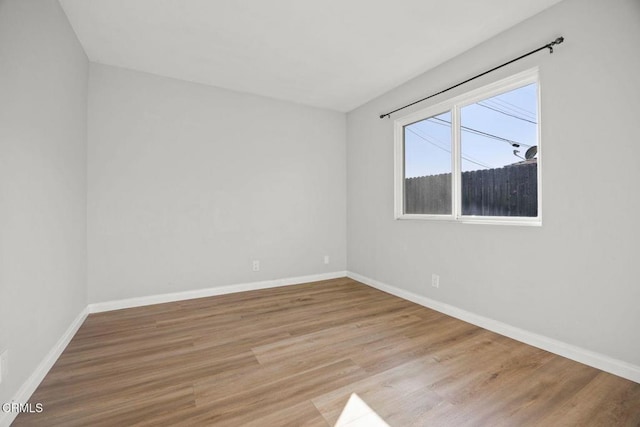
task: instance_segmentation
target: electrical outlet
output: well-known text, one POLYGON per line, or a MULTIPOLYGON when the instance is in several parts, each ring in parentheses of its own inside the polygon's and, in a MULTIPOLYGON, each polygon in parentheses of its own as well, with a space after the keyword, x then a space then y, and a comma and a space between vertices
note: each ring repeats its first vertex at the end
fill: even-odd
POLYGON ((252 265, 252 270, 255 272, 260 271, 260 261, 258 260, 253 260, 252 265))
POLYGON ((324 264, 328 264, 330 263, 330 259, 329 255, 325 255, 324 258, 324 264))
POLYGON ((440 276, 436 274, 432 274, 432 287, 439 288, 439 282, 440 276))
POLYGON ((7 377, 8 361, 8 350, 3 350, 5 351, 0 352, 0 384, 7 377))

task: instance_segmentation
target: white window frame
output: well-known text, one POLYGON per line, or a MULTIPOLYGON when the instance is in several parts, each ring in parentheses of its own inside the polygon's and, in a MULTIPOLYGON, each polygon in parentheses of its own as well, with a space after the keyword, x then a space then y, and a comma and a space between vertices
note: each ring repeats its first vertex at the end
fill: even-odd
POLYGON ((401 220, 421 220, 452 221, 473 224, 523 225, 538 226, 542 225, 542 152, 541 135, 540 92, 539 68, 533 68, 487 85, 450 99, 399 118, 394 121, 394 141, 395 165, 394 170, 395 218, 401 220), (514 90, 536 82, 537 94, 537 130, 536 134, 537 156, 537 191, 538 213, 537 217, 476 216, 470 215, 462 215, 461 208, 461 171, 460 148, 461 143, 460 120, 460 110, 464 107, 482 100, 514 90), (404 205, 405 173, 404 168, 405 155, 404 150, 404 127, 422 120, 451 111, 452 171, 452 213, 448 215, 418 214, 404 214, 404 205))

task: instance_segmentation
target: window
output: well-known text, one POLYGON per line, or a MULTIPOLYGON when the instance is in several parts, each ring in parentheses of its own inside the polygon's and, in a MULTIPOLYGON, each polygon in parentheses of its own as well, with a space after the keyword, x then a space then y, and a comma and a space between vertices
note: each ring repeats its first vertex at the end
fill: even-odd
POLYGON ((427 219, 485 223, 541 225, 539 114, 539 90, 537 69, 511 77, 445 102, 422 110, 395 121, 396 179, 396 217, 400 219, 427 219))

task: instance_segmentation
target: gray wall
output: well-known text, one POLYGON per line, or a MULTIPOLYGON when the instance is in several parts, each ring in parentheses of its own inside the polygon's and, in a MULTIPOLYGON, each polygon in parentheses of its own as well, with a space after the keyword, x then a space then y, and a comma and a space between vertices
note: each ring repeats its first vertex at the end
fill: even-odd
POLYGON ((346 115, 342 114, 93 63, 90 72, 88 169, 89 173, 89 300, 95 302, 345 270, 346 264, 346 115), (250 271, 252 259, 261 260, 261 272, 250 271), (325 254, 330 256, 330 265, 322 263, 325 254))
POLYGON ((636 0, 567 0, 348 114, 348 270, 365 276, 452 305, 477 314, 635 364, 640 366, 640 308, 638 244, 640 237, 637 215, 640 210, 640 130, 638 116, 640 112, 640 3, 636 0), (567 39, 551 56, 545 51, 457 90, 452 96, 533 66, 540 66, 542 99, 543 189, 543 227, 492 226, 393 219, 393 119, 379 120, 378 115, 448 86, 545 43, 562 34, 567 39), (440 289, 430 287, 431 273, 441 274, 440 289))
POLYGON ((5 0, 0 2, 0 349, 8 349, 8 374, 0 386, 0 402, 8 402, 15 394, 87 304, 86 275, 86 124, 88 61, 57 1, 53 0, 5 0))

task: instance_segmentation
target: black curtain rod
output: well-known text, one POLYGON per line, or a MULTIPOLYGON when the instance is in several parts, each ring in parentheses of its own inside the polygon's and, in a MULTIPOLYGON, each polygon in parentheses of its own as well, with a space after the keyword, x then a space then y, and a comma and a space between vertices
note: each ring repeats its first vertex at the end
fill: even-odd
POLYGON ((468 79, 447 88, 438 92, 416 101, 379 116, 381 120, 386 117, 390 118, 391 114, 407 108, 453 89, 501 68, 531 55, 545 49, 549 49, 549 53, 553 53, 553 46, 560 44, 564 41, 564 37, 560 36, 553 41, 547 44, 511 60, 493 68, 476 75, 468 79))

